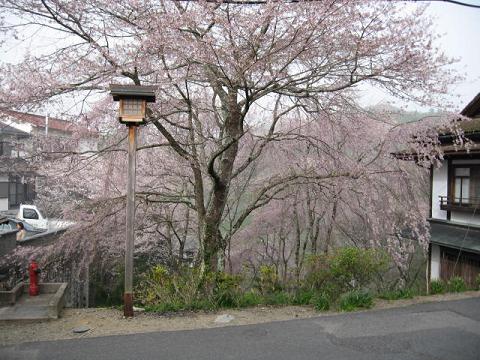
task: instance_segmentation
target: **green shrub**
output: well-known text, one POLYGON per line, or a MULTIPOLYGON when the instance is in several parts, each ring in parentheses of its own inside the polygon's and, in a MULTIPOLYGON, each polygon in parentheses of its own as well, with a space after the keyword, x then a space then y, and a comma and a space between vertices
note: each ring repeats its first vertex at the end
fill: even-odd
POLYGON ((201 310, 210 311, 218 309, 220 306, 216 303, 215 302, 210 300, 211 299, 195 299, 195 300, 188 304, 184 304, 183 310, 196 311, 201 310))
POLYGON ((480 273, 478 274, 477 275, 475 279, 475 288, 476 290, 480 290, 480 273))
POLYGON ((235 307, 239 306, 239 300, 241 296, 242 291, 240 287, 240 284, 242 280, 242 277, 238 275, 233 275, 227 274, 223 272, 219 272, 215 274, 214 295, 214 300, 216 304, 220 307, 235 307))
POLYGON ((238 306, 241 307, 251 307, 256 306, 262 303, 263 299, 261 295, 256 292, 252 291, 249 291, 244 293, 239 297, 238 306))
MULTIPOLYGON (((242 276, 229 274, 222 272, 208 273, 201 276, 199 268, 182 268, 172 273, 162 266, 155 266, 145 274, 136 289, 136 299, 150 311, 163 312, 168 312, 188 310, 212 310, 220 308, 228 308, 252 306, 264 302, 261 296, 250 291, 245 293, 240 286, 243 280, 242 276)), ((288 301, 277 295, 268 301, 275 304, 284 303, 288 301)))
POLYGON ((452 278, 451 278, 447 285, 448 289, 449 292, 453 292, 457 293, 459 292, 463 292, 467 290, 467 287, 462 277, 454 277, 452 278))
POLYGON ((331 282, 332 277, 330 271, 330 264, 331 256, 323 255, 313 255, 308 257, 306 263, 306 269, 305 284, 309 289, 317 290, 322 288, 327 284, 325 283, 331 282))
POLYGON ((317 293, 312 297, 311 302, 311 303, 317 311, 326 311, 330 309, 330 300, 328 296, 326 294, 322 293, 317 293))
POLYGON ((164 302, 162 303, 147 305, 145 308, 146 311, 151 312, 162 313, 177 312, 183 309, 183 305, 179 303, 169 302, 164 302))
POLYGON ((371 294, 367 292, 359 291, 352 291, 342 295, 340 299, 339 306, 340 310, 345 311, 353 311, 360 308, 368 309, 368 308, 372 307, 373 303, 373 298, 371 294))
POLYGON ((259 271, 258 286, 262 294, 266 294, 273 293, 277 291, 281 288, 275 267, 272 265, 261 265, 259 271))
POLYGON ((264 303, 267 305, 283 305, 290 304, 291 302, 291 298, 288 293, 281 291, 277 292, 276 292, 268 294, 264 296, 264 303))
POLYGON ((173 273, 167 270, 165 267, 157 265, 144 275, 135 290, 135 298, 144 306, 161 312, 196 309, 203 305, 209 308, 216 305, 215 301, 216 289, 216 274, 208 274, 202 277, 199 270, 195 268, 183 268, 173 273))
POLYGON ((307 264, 307 272, 305 282, 308 288, 328 294, 330 298, 335 299, 342 293, 352 290, 359 290, 369 285, 373 280, 376 274, 385 270, 388 263, 386 253, 372 249, 364 249, 353 247, 347 247, 339 249, 331 255, 320 255, 309 258, 307 264))
POLYGON ((432 280, 430 284, 430 294, 432 294, 432 295, 445 293, 446 289, 445 284, 442 280, 432 280))
POLYGON ((314 296, 314 292, 311 290, 307 290, 299 289, 294 295, 292 299, 292 304, 295 305, 306 305, 310 304, 312 299, 314 296))
POLYGON ((146 273, 136 288, 135 295, 135 299, 140 302, 146 307, 152 307, 156 306, 160 303, 172 303, 172 297, 170 296, 173 291, 171 278, 166 268, 159 265, 153 267, 150 271, 146 273))
POLYGON ((399 289, 390 291, 386 291, 380 294, 379 298, 387 300, 409 299, 410 299, 415 296, 415 292, 414 290, 409 288, 410 289, 399 289))
POLYGON ((355 289, 360 289, 368 285, 373 279, 376 273, 385 269, 387 264, 387 259, 384 253, 381 252, 374 249, 362 249, 354 247, 346 247, 338 250, 332 259, 330 264, 331 274, 341 288, 354 290, 355 289))

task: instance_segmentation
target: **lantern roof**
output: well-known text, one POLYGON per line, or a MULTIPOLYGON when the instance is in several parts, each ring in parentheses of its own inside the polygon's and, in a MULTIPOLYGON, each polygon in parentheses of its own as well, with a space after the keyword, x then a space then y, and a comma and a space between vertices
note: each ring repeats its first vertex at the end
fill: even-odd
POLYGON ((155 102, 155 93, 156 87, 154 86, 127 85, 114 84, 110 84, 110 90, 113 97, 114 101, 118 101, 121 99, 129 98, 142 99, 148 102, 155 102))

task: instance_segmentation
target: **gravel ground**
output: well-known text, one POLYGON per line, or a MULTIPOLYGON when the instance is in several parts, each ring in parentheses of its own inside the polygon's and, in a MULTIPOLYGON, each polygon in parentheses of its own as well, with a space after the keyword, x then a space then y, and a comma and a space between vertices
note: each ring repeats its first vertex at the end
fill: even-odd
MULTIPOLYGON (((136 317, 126 319, 120 310, 105 308, 77 309, 64 309, 61 319, 37 323, 6 323, 0 324, 0 345, 10 345, 25 342, 91 337, 158 331, 171 331, 241 325, 287 320, 298 318, 307 318, 317 316, 332 316, 335 312, 319 313, 312 308, 305 306, 288 306, 284 307, 259 307, 236 310, 232 309, 208 313, 199 312, 170 315, 160 315, 149 313, 136 313, 136 317), (234 319, 227 323, 215 323, 217 316, 225 314, 233 315, 234 319), (87 332, 80 334, 73 333, 74 328, 85 327, 90 328, 87 332)), ((480 291, 471 291, 458 294, 452 294, 418 297, 410 299, 392 301, 376 300, 374 309, 383 309, 406 306, 421 303, 461 299, 472 297, 480 297, 480 291)))

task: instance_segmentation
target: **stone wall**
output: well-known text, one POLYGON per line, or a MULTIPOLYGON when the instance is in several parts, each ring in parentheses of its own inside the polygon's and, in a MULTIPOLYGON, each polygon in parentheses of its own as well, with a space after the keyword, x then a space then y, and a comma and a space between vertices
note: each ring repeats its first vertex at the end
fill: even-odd
POLYGON ((22 241, 17 242, 17 246, 35 246, 33 247, 49 245, 56 241, 60 235, 61 235, 68 229, 66 228, 62 229, 44 232, 31 236, 29 236, 22 241))
POLYGON ((16 245, 16 236, 17 230, 13 230, 8 232, 2 233, 0 233, 0 257, 5 255, 15 249, 16 245))
POLYGON ((36 234, 32 236, 28 236, 25 240, 16 242, 16 236, 17 230, 13 230, 5 233, 0 233, 0 257, 5 255, 14 250, 16 246, 35 246, 33 247, 49 245, 57 240, 59 236, 65 232, 67 228, 52 231, 48 231, 36 234))

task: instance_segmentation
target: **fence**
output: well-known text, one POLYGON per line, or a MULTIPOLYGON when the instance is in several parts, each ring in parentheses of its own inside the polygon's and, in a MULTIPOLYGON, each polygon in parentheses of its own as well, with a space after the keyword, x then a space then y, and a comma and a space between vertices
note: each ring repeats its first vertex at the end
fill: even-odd
POLYGON ((471 287, 475 286, 476 278, 480 272, 480 255, 469 254, 456 252, 450 250, 442 249, 440 272, 440 278, 445 281, 447 281, 456 276, 463 278, 466 284, 471 287))

